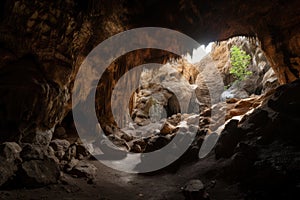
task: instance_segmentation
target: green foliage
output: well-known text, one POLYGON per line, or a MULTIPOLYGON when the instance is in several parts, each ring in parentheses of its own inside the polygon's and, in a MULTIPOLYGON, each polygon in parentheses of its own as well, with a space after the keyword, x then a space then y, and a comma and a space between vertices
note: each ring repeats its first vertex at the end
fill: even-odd
POLYGON ((250 55, 249 55, 244 51, 237 46, 235 45, 231 47, 230 52, 230 58, 231 64, 232 66, 230 70, 230 74, 233 74, 239 81, 244 80, 247 76, 252 74, 252 72, 247 69, 250 63, 251 57, 250 55))

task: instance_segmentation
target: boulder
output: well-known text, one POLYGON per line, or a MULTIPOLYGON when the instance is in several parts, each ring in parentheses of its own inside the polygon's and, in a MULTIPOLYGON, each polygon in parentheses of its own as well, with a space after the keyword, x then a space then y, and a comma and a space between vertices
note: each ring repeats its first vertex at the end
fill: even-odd
POLYGON ((64 171, 68 173, 69 172, 78 164, 79 160, 74 158, 74 157, 65 165, 64 165, 63 169, 64 167, 64 171))
POLYGON ((21 161, 19 155, 21 148, 17 143, 13 142, 6 142, 0 145, 0 187, 2 186, 8 181, 12 179, 14 175, 18 168, 17 166, 21 161))
POLYGON ((201 180, 195 179, 194 180, 190 180, 190 181, 186 183, 182 189, 183 195, 184 195, 186 200, 209 200, 209 194, 205 191, 205 187, 201 180))
POLYGON ((162 148, 168 144, 171 140, 171 138, 164 136, 154 136, 152 137, 148 140, 144 153, 145 152, 150 152, 155 151, 162 148))
POLYGON ((4 162, 4 161, 8 162, 12 162, 19 158, 19 153, 20 153, 22 149, 17 143, 13 142, 6 142, 0 145, 0 160, 4 162))
POLYGON ((82 158, 86 157, 90 156, 90 154, 87 149, 83 144, 77 144, 76 147, 76 158, 80 159, 84 159, 82 158))
POLYGON ((78 177, 85 177, 91 179, 93 179, 96 175, 97 168, 92 164, 86 161, 80 160, 69 172, 69 173, 78 177))
POLYGON ((47 130, 43 131, 41 130, 37 130, 24 134, 23 134, 21 142, 24 143, 30 143, 36 145, 45 146, 43 147, 48 146, 51 141, 53 133, 53 129, 49 129, 51 130, 47 130))
POLYGON ((215 148, 215 155, 217 159, 222 158, 228 158, 232 156, 236 147, 238 143, 242 138, 242 133, 240 129, 238 127, 238 120, 233 119, 228 122, 223 130, 215 148))
POLYGON ((271 67, 264 75, 262 81, 262 92, 265 93, 272 89, 273 89, 279 86, 278 80, 276 75, 273 69, 271 67))
POLYGON ((59 150, 65 151, 69 148, 70 144, 69 141, 62 139, 54 139, 56 140, 52 140, 50 143, 50 146, 56 151, 61 151, 59 150))
POLYGON ((244 88, 240 87, 239 84, 233 84, 230 88, 224 91, 221 95, 221 99, 222 101, 226 101, 228 99, 235 98, 239 99, 243 99, 249 97, 249 95, 244 88))
POLYGON ((177 131, 179 129, 168 122, 166 121, 163 126, 161 130, 160 129, 160 134, 165 135, 171 134, 177 131))
POLYGON ((55 139, 50 142, 50 146, 54 149, 56 157, 60 159, 62 159, 65 154, 65 151, 67 151, 70 145, 70 143, 66 140, 59 139, 55 139))
POLYGON ((44 159, 44 157, 47 153, 45 149, 40 146, 29 144, 25 144, 21 152, 20 153, 20 157, 21 157, 23 161, 36 160, 40 160, 44 159))
POLYGON ((65 153, 64 157, 63 158, 68 161, 72 160, 71 159, 76 157, 77 153, 76 150, 77 152, 76 148, 77 149, 75 144, 74 144, 72 145, 71 145, 65 153))
POLYGON ((38 187, 50 184, 57 183, 58 180, 60 175, 60 172, 56 162, 52 159, 48 158, 46 158, 42 160, 32 160, 23 162, 20 167, 19 172, 18 174, 22 184, 23 185, 27 187, 38 187))

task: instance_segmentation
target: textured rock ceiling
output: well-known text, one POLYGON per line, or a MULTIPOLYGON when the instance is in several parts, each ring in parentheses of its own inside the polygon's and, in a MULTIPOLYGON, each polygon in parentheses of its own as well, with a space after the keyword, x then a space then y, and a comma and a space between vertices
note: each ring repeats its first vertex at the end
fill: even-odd
MULTIPOLYGON (((5 94, 0 101, 3 123, 0 129, 8 131, 5 126, 10 123, 19 128, 23 133, 36 128, 43 129, 50 129, 59 121, 70 108, 70 95, 75 74, 78 68, 85 57, 97 44, 115 34, 136 27, 153 26, 171 28, 182 32, 205 44, 211 41, 218 41, 239 35, 244 35, 250 37, 258 37, 268 59, 279 78, 280 83, 287 83, 299 78, 300 62, 300 2, 296 0, 286 1, 278 0, 274 1, 262 0, 241 1, 193 0, 167 0, 163 1, 153 0, 140 1, 136 0, 113 0, 109 1, 83 0, 60 0, 54 1, 38 0, 1 0, 0 5, 0 75, 6 78, 1 80, 0 93, 5 94), (15 105, 24 105, 16 108, 15 105)), ((124 72, 132 67, 146 62, 150 58, 164 63, 166 52, 159 53, 155 52, 146 54, 136 51, 115 63, 112 72, 107 74, 105 79, 112 79, 119 78, 124 72)), ((108 85, 105 89, 109 90, 115 85, 108 85)), ((109 106, 104 107, 109 110, 109 106)))
POLYGON ((152 26, 165 27, 178 30, 192 37, 202 43, 224 40, 230 37, 240 35, 251 36, 258 36, 269 59, 280 78, 281 84, 299 78, 299 43, 300 2, 296 0, 284 1, 279 0, 275 1, 262 0, 258 1, 221 1, 213 0, 209 1, 193 0, 168 0, 164 1, 152 0, 141 1, 135 0, 114 0, 110 1, 82 0, 54 1, 56 2, 28 0, 1 1, 1 18, 0 41, 3 47, 7 48, 18 56, 29 54, 35 55, 42 64, 49 77, 64 85, 69 79, 63 79, 71 73, 75 63, 80 63, 85 55, 100 42, 117 33, 135 27, 152 26), (57 69, 63 67, 72 69, 57 69), (63 65, 58 67, 52 65, 63 65))

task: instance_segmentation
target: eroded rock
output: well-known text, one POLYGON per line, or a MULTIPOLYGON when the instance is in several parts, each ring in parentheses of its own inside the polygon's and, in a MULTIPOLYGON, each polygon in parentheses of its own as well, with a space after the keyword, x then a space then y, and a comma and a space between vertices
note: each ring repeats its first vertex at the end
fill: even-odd
POLYGON ((193 180, 190 180, 188 183, 187 182, 183 188, 183 195, 184 195, 186 200, 209 200, 209 194, 205 191, 205 187, 201 180, 197 179, 193 180))
POLYGON ((21 166, 18 174, 21 181, 23 185, 25 185, 28 187, 37 187, 55 183, 57 183, 58 180, 60 175, 60 171, 57 164, 54 160, 49 158, 46 158, 42 160, 32 160, 23 162, 21 166))
POLYGON ((6 142, 0 145, 0 187, 2 186, 8 181, 12 179, 14 175, 18 168, 18 165, 21 161, 19 154, 21 152, 21 148, 17 143, 11 142, 6 142))
POLYGON ((96 175, 97 168, 92 164, 86 161, 82 161, 84 160, 77 162, 73 168, 69 171, 69 173, 78 177, 83 177, 91 179, 93 179, 96 175))
POLYGON ((215 148, 215 152, 216 156, 217 159, 223 157, 228 158, 233 155, 235 147, 242 138, 242 134, 241 132, 238 128, 238 120, 232 120, 228 122, 222 132, 217 144, 215 148))
POLYGON ((30 144, 25 144, 25 145, 20 153, 20 157, 24 160, 22 161, 39 160, 45 159, 44 158, 47 154, 47 152, 44 147, 39 146, 30 144))
POLYGON ((65 154, 65 153, 68 149, 70 145, 70 144, 67 140, 55 139, 50 142, 50 146, 54 149, 56 157, 60 159, 62 159, 65 154))

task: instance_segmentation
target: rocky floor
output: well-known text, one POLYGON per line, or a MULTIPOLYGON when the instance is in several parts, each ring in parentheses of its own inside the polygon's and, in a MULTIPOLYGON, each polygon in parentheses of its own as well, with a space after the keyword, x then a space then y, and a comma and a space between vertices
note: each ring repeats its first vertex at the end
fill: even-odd
POLYGON ((211 182, 208 178, 204 178, 208 171, 215 167, 216 163, 214 158, 211 156, 204 161, 199 161, 182 166, 175 172, 169 172, 166 170, 151 174, 129 174, 113 170, 103 165, 97 161, 89 161, 97 167, 97 173, 94 180, 88 183, 86 178, 75 178, 69 175, 64 174, 59 184, 50 185, 46 187, 31 189, 22 188, 15 190, 4 190, 0 191, 0 199, 14 200, 17 199, 31 199, 35 200, 42 199, 48 200, 58 198, 64 200, 77 200, 87 199, 110 200, 126 200, 130 199, 134 200, 143 199, 168 200, 172 199, 176 200, 185 199, 183 195, 182 188, 190 179, 201 178, 204 184, 210 187, 211 184, 215 184, 213 188, 208 189, 211 199, 242 199, 243 195, 235 184, 231 185, 222 181, 211 182))

